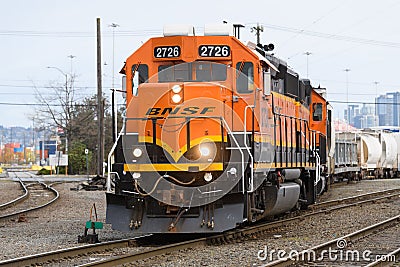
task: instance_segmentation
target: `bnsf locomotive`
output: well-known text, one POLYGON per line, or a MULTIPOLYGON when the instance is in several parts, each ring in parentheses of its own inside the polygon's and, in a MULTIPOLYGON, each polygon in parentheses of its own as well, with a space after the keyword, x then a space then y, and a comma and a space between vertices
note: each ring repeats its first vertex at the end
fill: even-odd
POLYGON ((309 80, 301 78, 282 61, 270 53, 271 46, 251 43, 245 44, 233 35, 228 25, 210 25, 205 27, 204 36, 195 36, 193 27, 172 26, 164 28, 164 36, 150 39, 128 57, 121 72, 125 75, 126 101, 126 114, 123 127, 109 157, 109 173, 107 199, 107 221, 114 229, 142 233, 206 233, 221 232, 235 227, 313 204, 318 193, 325 188, 325 180, 330 167, 327 160, 330 143, 330 108, 322 93, 325 89, 312 87, 309 80), (111 182, 115 183, 115 190, 111 191, 111 182))

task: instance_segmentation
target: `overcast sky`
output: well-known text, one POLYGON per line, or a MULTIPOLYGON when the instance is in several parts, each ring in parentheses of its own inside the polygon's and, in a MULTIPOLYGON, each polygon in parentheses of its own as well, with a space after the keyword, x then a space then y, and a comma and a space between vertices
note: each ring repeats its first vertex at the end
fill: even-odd
POLYGON ((78 95, 82 98, 96 93, 96 17, 101 18, 102 34, 103 90, 108 95, 112 85, 113 69, 112 28, 108 26, 113 22, 121 26, 115 29, 114 77, 116 86, 120 86, 120 76, 118 72, 129 55, 150 37, 161 35, 164 24, 192 24, 200 34, 205 24, 225 21, 244 24, 246 28, 242 29, 241 39, 255 41, 255 35, 249 30, 258 23, 264 26, 261 42, 275 44, 275 54, 284 60, 303 77, 307 77, 307 56, 309 77, 313 85, 327 88, 329 100, 334 104, 334 117, 343 117, 344 104, 338 104, 334 101, 367 102, 373 104, 377 89, 380 93, 400 91, 399 67, 400 53, 400 0, 364 1, 360 0, 324 1, 319 0, 239 1, 233 0, 171 1, 111 1, 95 0, 78 1, 23 0, 19 1, 2 1, 0 16, 0 57, 2 66, 0 73, 0 126, 32 126, 31 116, 35 112, 32 104, 36 103, 34 85, 42 94, 51 94, 47 88, 52 84, 62 84, 65 78, 58 70, 45 68, 49 66, 56 67, 68 75, 77 74, 78 95), (348 76, 348 96, 346 89, 346 73, 348 76), (312 52, 308 57, 304 52, 312 52))

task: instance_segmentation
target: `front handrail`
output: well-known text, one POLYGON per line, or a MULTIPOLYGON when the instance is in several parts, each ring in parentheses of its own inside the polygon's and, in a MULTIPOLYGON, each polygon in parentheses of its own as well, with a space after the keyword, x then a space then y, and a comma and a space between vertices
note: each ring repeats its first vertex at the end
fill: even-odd
POLYGON ((111 172, 111 158, 114 153, 116 147, 120 138, 125 130, 125 124, 123 124, 123 126, 117 138, 110 151, 108 155, 107 162, 107 171, 108 169, 106 184, 106 188, 107 192, 111 192, 111 174, 115 172, 111 172))
POLYGON ((314 183, 315 187, 318 184, 321 179, 320 174, 320 157, 316 151, 314 151, 316 159, 316 179, 314 183))
POLYGON ((243 195, 245 192, 245 187, 244 170, 244 155, 242 149, 241 149, 239 144, 230 128, 228 124, 223 117, 220 117, 220 118, 227 130, 229 134, 232 138, 235 144, 238 148, 242 158, 241 162, 242 166, 241 170, 242 176, 242 189, 243 195))
MULTIPOLYGON (((249 147, 247 144, 247 109, 254 109, 254 105, 249 105, 245 107, 244 114, 244 146, 246 149, 249 155, 251 160, 250 165, 251 172, 250 175, 250 189, 247 191, 250 192, 250 193, 254 191, 254 174, 253 172, 254 168, 254 164, 253 155, 252 155, 249 147)), ((244 175, 243 178, 244 180, 244 175)))

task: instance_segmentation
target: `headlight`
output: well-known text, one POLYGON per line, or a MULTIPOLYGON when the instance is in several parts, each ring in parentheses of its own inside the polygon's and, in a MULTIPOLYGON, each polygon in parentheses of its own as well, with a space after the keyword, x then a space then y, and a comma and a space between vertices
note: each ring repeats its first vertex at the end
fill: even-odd
POLYGON ((179 103, 181 100, 182 99, 180 95, 178 94, 174 94, 172 97, 172 101, 175 103, 179 103))
POLYGON ((176 94, 178 94, 182 89, 183 88, 179 85, 177 84, 172 87, 172 91, 176 94))
POLYGON ((212 179, 212 174, 210 173, 205 173, 204 178, 204 179, 206 182, 210 182, 212 179))
POLYGON ((210 149, 208 147, 204 146, 203 146, 201 147, 200 148, 200 152, 202 156, 209 156, 210 154, 210 149))
POLYGON ((141 156, 142 154, 142 150, 139 148, 135 148, 133 151, 133 155, 137 158, 141 156))

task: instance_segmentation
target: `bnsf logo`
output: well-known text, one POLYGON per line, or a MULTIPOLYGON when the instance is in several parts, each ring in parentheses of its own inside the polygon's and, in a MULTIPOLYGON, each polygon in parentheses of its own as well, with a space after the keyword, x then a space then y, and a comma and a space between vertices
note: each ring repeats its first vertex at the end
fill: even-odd
POLYGON ((206 107, 202 108, 193 106, 194 107, 188 107, 184 108, 178 107, 174 109, 170 107, 167 107, 163 109, 161 108, 149 108, 146 114, 151 116, 158 115, 163 115, 170 114, 174 115, 175 114, 186 115, 201 114, 205 114, 214 111, 215 107, 206 107))

